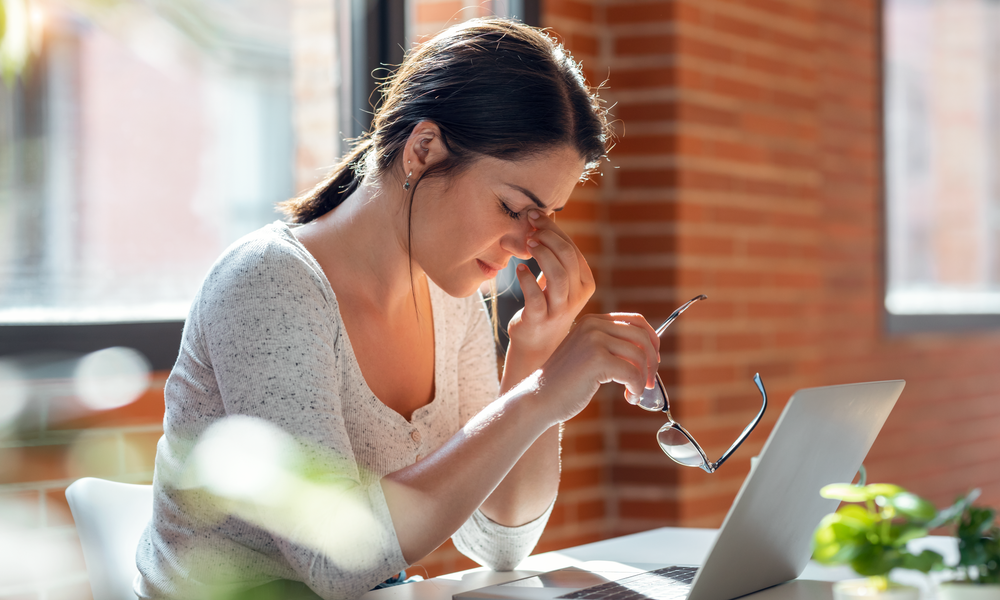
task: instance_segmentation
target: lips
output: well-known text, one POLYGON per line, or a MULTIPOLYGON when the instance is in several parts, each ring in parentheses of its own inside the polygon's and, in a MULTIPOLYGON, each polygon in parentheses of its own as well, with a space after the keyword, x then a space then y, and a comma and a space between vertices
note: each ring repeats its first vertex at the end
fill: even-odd
POLYGON ((492 278, 496 276, 500 269, 500 267, 496 267, 479 259, 476 259, 477 264, 484 275, 488 278, 492 278))

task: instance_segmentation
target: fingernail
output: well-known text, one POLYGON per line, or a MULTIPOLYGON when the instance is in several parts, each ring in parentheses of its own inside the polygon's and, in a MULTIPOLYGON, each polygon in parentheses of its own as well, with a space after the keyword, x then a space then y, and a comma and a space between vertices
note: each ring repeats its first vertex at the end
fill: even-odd
POLYGON ((540 243, 533 239, 529 239, 527 242, 527 245, 533 248, 538 246, 539 244, 540 243))
POLYGON ((537 219, 540 217, 540 213, 537 211, 531 210, 533 211, 529 211, 528 215, 530 219, 537 219))
POLYGON ((518 264, 516 268, 517 271, 520 272, 526 271, 527 269, 526 265, 522 264, 518 264))

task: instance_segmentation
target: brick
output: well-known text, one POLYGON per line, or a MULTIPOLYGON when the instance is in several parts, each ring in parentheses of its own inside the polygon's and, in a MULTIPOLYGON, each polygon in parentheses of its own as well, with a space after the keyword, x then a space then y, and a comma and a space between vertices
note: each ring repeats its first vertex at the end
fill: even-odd
POLYGON ((548 0, 545 7, 546 13, 550 15, 564 17, 583 22, 592 22, 594 19, 593 7, 591 4, 574 0, 548 0))
POLYGON ((651 485, 667 487, 676 482, 679 470, 685 468, 674 464, 668 459, 659 466, 642 466, 618 465, 613 472, 612 478, 614 483, 618 485, 651 485))
POLYGON ((564 437, 564 441, 563 448, 575 455, 586 454, 598 454, 604 451, 604 438, 603 433, 597 432, 596 433, 578 434, 564 437))
POLYGON ((614 90, 642 90, 659 87, 665 87, 675 83, 679 75, 678 70, 673 67, 652 67, 643 69, 619 69, 612 74, 612 84, 614 90))
POLYGON ((615 240, 616 248, 620 254, 625 255, 650 254, 660 254, 673 253, 676 248, 676 237, 672 235, 635 235, 631 236, 624 236, 615 240))
POLYGON ((624 168, 619 171, 618 177, 619 181, 619 185, 622 189, 651 188, 673 188, 678 182, 678 174, 676 170, 667 168, 655 169, 628 169, 624 168))
POLYGON ((672 279, 673 269, 615 269, 612 274, 612 283, 616 288, 631 287, 656 286, 667 285, 672 279))
POLYGON ((674 52, 675 36, 671 33, 664 33, 662 34, 652 35, 620 37, 616 39, 614 47, 616 55, 620 56, 639 55, 655 55, 668 54, 674 52))
POLYGON ((560 482, 560 491, 566 491, 588 488, 600 485, 603 479, 602 470, 598 467, 583 467, 581 468, 567 469, 562 472, 560 482))
POLYGON ((620 510, 622 518, 641 519, 676 519, 679 513, 677 502, 668 500, 622 500, 620 503, 620 510))
POLYGON ((629 135, 621 138, 615 148, 616 155, 638 155, 647 156, 661 154, 669 154, 676 151, 676 137, 671 135, 643 136, 639 135, 629 135))
POLYGON ((613 25, 631 23, 644 23, 668 21, 673 15, 671 3, 655 2, 645 2, 641 3, 616 3, 607 7, 607 22, 613 25))
POLYGON ((591 500, 593 501, 582 502, 577 505, 577 516, 579 521, 591 521, 603 519, 607 512, 604 500, 591 500))
POLYGON ((617 202, 609 210, 609 219, 613 223, 663 221, 665 222, 672 221, 676 215, 676 205, 671 202, 662 202, 641 203, 617 202))

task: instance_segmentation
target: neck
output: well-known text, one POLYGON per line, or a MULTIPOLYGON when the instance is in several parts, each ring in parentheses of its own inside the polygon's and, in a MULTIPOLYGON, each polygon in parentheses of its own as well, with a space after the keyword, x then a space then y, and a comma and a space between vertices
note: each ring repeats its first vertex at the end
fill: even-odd
POLYGON ((317 257, 332 282, 336 279, 338 283, 335 287, 338 296, 348 295, 382 311, 391 312, 407 306, 414 307, 413 292, 424 288, 425 275, 418 265, 411 261, 407 247, 408 221, 405 197, 366 183, 358 187, 340 206, 301 228, 298 236, 317 257))

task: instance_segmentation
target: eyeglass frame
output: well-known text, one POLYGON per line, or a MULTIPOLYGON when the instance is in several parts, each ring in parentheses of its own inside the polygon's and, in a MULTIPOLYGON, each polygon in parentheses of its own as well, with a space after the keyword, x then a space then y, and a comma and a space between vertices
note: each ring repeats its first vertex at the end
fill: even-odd
MULTIPOLYGON (((762 419, 767 407, 767 395, 759 373, 755 374, 753 380, 762 396, 762 406, 755 418, 744 429, 733 444, 729 447, 717 461, 713 462, 708 459, 704 450, 688 431, 673 419, 670 410, 669 398, 658 372, 655 376, 655 383, 664 400, 664 405, 662 409, 654 409, 666 414, 669 421, 658 430, 657 435, 658 444, 663 452, 672 460, 683 466, 698 466, 707 473, 714 473, 741 445, 762 419), (702 460, 701 465, 690 465, 682 462, 670 455, 659 441, 660 434, 665 429, 671 429, 675 430, 684 436, 698 452, 702 460)), ((689 301, 673 312, 661 326, 656 329, 657 336, 661 336, 672 322, 691 305, 697 301, 707 299, 706 295, 699 295, 689 301)), ((644 410, 651 410, 639 404, 644 410)))

